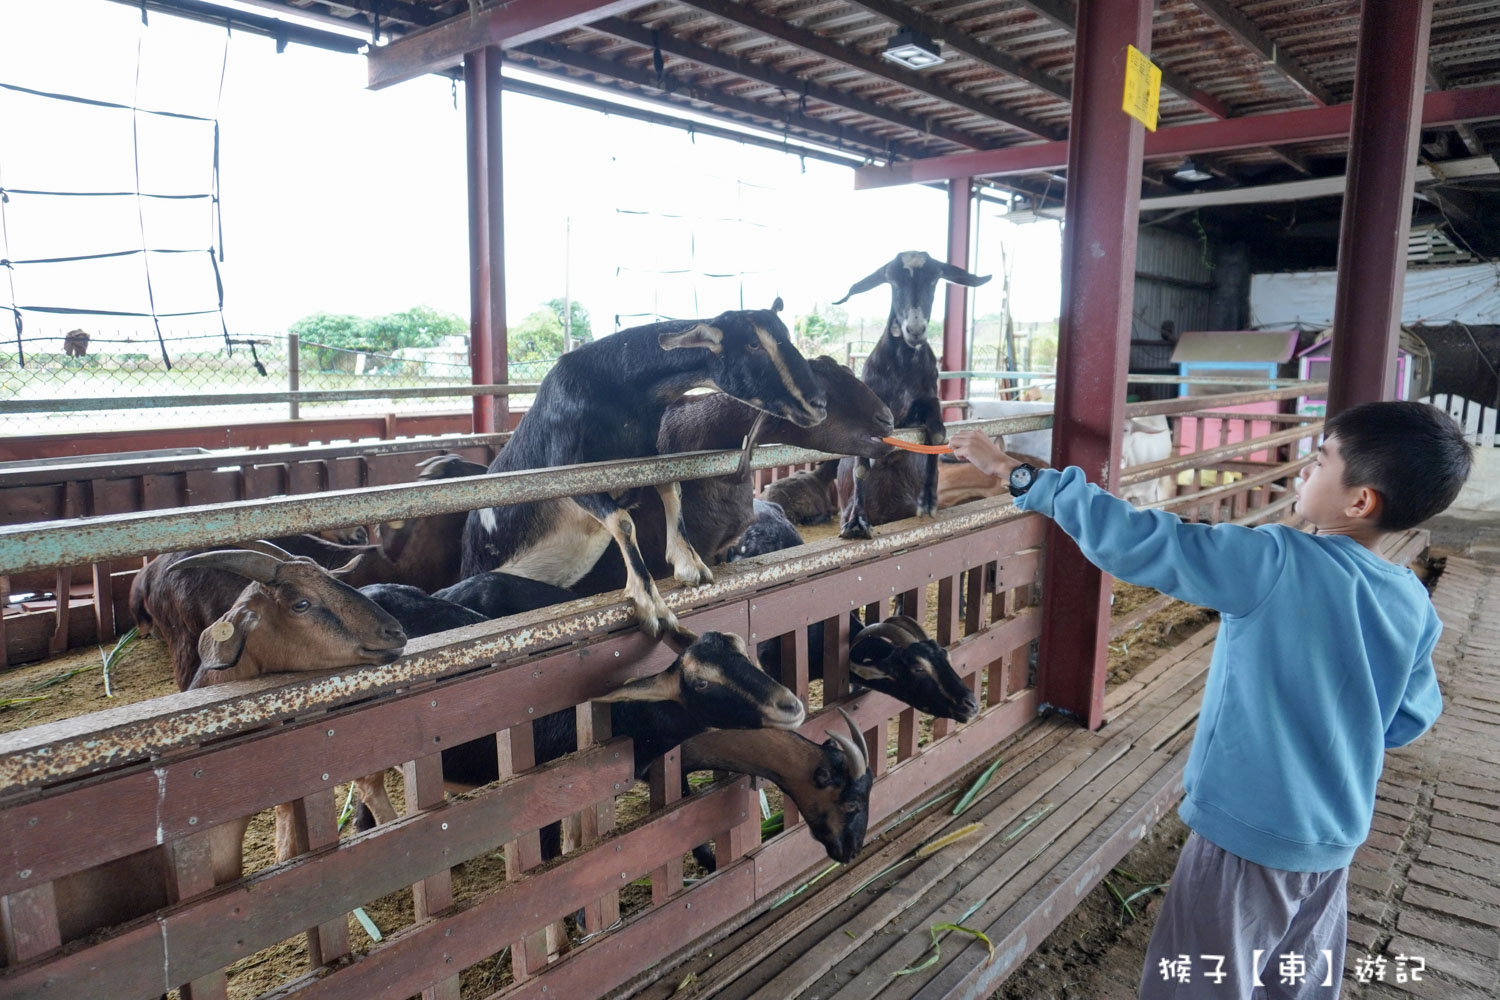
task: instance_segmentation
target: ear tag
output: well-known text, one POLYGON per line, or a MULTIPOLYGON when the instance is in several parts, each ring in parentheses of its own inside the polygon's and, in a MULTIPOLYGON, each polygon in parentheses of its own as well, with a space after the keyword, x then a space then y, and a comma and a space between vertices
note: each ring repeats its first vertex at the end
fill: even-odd
POLYGON ((234 626, 231 622, 224 620, 219 620, 210 626, 207 630, 210 639, 216 642, 225 642, 232 638, 234 634, 234 626))

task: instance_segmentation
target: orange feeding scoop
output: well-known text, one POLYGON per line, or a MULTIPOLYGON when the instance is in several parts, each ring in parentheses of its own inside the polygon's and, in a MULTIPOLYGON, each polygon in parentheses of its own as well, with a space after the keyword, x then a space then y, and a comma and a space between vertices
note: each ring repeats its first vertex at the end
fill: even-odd
POLYGON ((935 455, 952 453, 954 448, 946 444, 938 445, 928 445, 909 442, 895 437, 881 437, 882 441, 897 448, 918 453, 935 455))

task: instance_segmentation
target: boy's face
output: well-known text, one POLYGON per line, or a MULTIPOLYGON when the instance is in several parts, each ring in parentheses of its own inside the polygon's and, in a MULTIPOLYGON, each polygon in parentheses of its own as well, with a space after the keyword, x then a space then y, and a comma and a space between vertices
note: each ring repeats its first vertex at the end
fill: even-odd
POLYGON ((1294 511, 1320 529, 1345 525, 1363 519, 1371 490, 1360 486, 1349 487, 1344 485, 1345 465, 1337 436, 1327 438, 1318 450, 1314 462, 1302 470, 1294 511))

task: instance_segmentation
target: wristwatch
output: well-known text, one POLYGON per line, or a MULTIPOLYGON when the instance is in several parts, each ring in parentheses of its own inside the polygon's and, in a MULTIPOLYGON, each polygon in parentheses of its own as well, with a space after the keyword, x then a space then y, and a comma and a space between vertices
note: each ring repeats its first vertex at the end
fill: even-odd
POLYGON ((1008 484, 1009 493, 1014 497, 1019 497, 1028 492, 1034 481, 1035 475, 1038 470, 1033 466, 1027 463, 1021 463, 1011 471, 1008 484))

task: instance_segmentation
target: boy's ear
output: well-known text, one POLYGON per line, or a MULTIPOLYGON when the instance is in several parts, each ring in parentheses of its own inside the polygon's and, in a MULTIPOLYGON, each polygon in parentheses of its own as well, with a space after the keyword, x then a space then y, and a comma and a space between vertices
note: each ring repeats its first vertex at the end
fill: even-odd
POLYGON ((1383 500, 1378 491, 1368 486, 1362 486, 1357 489, 1353 500, 1347 510, 1348 515, 1360 519, 1378 519, 1380 513, 1383 506, 1383 500))

